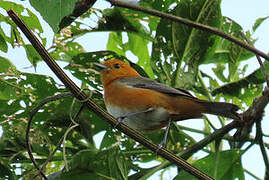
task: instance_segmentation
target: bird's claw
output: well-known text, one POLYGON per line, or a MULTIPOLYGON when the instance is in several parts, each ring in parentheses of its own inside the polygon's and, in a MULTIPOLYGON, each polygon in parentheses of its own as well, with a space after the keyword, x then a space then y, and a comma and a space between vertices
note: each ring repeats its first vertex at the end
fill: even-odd
POLYGON ((156 151, 157 153, 162 147, 163 149, 163 147, 165 143, 165 141, 162 141, 159 145, 158 143, 158 147, 156 151))
POLYGON ((121 116, 117 118, 116 118, 118 122, 117 123, 114 127, 115 129, 121 122, 122 124, 123 120, 127 117, 125 116, 121 116))

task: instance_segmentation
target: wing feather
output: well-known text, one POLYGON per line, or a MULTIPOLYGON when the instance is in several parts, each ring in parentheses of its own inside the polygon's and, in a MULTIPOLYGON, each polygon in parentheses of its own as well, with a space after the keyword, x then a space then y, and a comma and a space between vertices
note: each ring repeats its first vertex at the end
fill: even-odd
POLYGON ((159 83, 156 81, 152 79, 138 76, 134 76, 136 77, 132 77, 122 78, 118 80, 122 83, 125 83, 126 85, 131 86, 136 88, 140 88, 153 90, 170 95, 177 96, 184 96, 192 98, 196 98, 190 94, 188 91, 181 89, 177 88, 173 88, 167 85, 159 83))

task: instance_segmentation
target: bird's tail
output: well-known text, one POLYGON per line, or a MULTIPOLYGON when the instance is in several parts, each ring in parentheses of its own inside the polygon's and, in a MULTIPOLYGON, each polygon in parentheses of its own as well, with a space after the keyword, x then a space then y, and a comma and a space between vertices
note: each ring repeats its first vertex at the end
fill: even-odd
POLYGON ((203 101, 198 102, 201 103, 203 107, 207 108, 205 113, 210 114, 221 116, 233 119, 240 119, 240 117, 238 113, 236 112, 240 109, 237 105, 229 103, 221 102, 215 102, 203 101))

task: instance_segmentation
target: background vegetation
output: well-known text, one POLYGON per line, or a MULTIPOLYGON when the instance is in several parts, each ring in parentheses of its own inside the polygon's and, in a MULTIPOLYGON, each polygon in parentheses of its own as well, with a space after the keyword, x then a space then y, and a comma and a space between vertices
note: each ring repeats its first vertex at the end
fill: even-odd
MULTIPOLYGON (((40 22, 41 18, 22 5, 7 1, 0 1, 0 52, 9 53, 9 48, 23 47, 34 69, 38 66, 42 59, 18 28, 5 12, 12 8, 35 34, 57 62, 63 61, 68 63, 64 70, 70 71, 73 79, 80 84, 81 88, 93 90, 89 95, 94 102, 105 109, 101 92, 102 88, 98 71, 93 67, 92 62, 101 62, 108 59, 115 58, 127 61, 144 76, 152 78, 176 88, 183 88, 190 91, 198 97, 212 101, 223 101, 235 103, 241 108, 247 123, 238 129, 235 137, 229 134, 212 136, 209 142, 196 148, 202 142, 190 135, 196 132, 206 139, 212 132, 217 132, 231 121, 221 117, 217 119, 209 116, 203 120, 189 120, 195 122, 200 121, 204 128, 196 129, 174 123, 169 133, 166 148, 187 160, 196 167, 217 179, 244 179, 246 173, 251 174, 244 166, 241 161, 242 156, 255 144, 259 144, 261 150, 257 150, 263 157, 266 168, 265 177, 268 172, 268 161, 265 149, 268 145, 261 139, 265 136, 259 128, 264 107, 255 106, 254 99, 260 96, 259 102, 267 98, 268 103, 268 91, 262 95, 266 82, 263 72, 260 68, 247 75, 248 65, 242 65, 247 60, 256 55, 230 41, 204 30, 199 30, 192 27, 141 12, 115 6, 102 10, 91 7, 96 1, 81 0, 70 0, 66 2, 59 0, 50 1, 46 0, 30 0, 31 6, 37 11, 50 26, 54 32, 52 44, 47 42, 53 37, 44 37, 44 30, 40 22), (106 51, 86 52, 77 40, 90 32, 110 32, 106 51), (255 124, 257 128, 256 137, 248 135, 255 124), (129 53, 138 60, 134 63, 127 57, 129 53), (203 152, 201 156, 192 156, 196 151, 203 152), (248 109, 255 111, 253 116, 248 114, 248 109), (219 121, 218 129, 214 123, 210 121, 219 121), (210 74, 207 67, 213 67, 210 74)), ((81 108, 81 102, 70 96, 44 104, 34 115, 29 136, 32 152, 38 165, 50 179, 72 179, 76 178, 85 179, 146 179, 158 171, 161 176, 175 166, 163 158, 110 126, 106 121, 95 113, 86 109, 78 113, 81 108), (146 169, 142 163, 150 164, 146 169), (96 135, 100 137, 95 140, 96 135)), ((0 124, 3 131, 0 142, 0 178, 11 179, 26 179, 41 178, 40 174, 29 158, 25 142, 26 130, 30 112, 42 102, 49 101, 48 97, 67 92, 66 88, 51 77, 34 73, 19 72, 9 59, 0 56, 0 124)), ((241 25, 229 18, 222 15, 220 6, 221 0, 201 0, 197 1, 185 0, 178 1, 170 0, 165 1, 157 0, 140 0, 139 5, 147 8, 169 13, 179 17, 216 28, 247 43, 246 38, 254 44, 253 33, 268 17, 258 19, 251 30, 243 33, 241 25)), ((145 136, 157 144, 161 141, 165 130, 161 130, 145 136)), ((178 168, 174 179, 188 179, 193 178, 190 174, 178 168)), ((264 64, 265 72, 269 72, 269 63, 265 60, 264 64)), ((96 42, 89 41, 88 44, 94 46, 96 42)), ((253 178, 260 179, 253 174, 253 178)))

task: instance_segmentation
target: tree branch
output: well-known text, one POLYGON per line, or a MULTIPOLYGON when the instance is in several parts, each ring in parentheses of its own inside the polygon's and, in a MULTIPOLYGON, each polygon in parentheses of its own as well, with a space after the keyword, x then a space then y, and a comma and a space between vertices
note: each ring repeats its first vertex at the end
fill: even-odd
POLYGON ((268 179, 269 175, 269 162, 268 157, 264 144, 263 140, 263 136, 261 124, 261 121, 257 121, 259 122, 256 122, 256 138, 255 138, 258 142, 260 149, 260 150, 262 154, 265 166, 265 176, 266 178, 264 179, 268 179))
POLYGON ((161 12, 156 10, 144 8, 127 2, 124 2, 120 0, 108 0, 110 3, 116 6, 122 7, 149 14, 163 18, 189 26, 200 30, 207 31, 214 34, 219 36, 232 42, 254 53, 255 54, 260 56, 264 58, 269 61, 269 56, 263 52, 249 45, 235 37, 225 33, 216 28, 211 27, 206 25, 195 22, 170 14, 161 12))
POLYGON ((242 126, 242 121, 232 121, 232 122, 217 130, 211 134, 200 141, 196 143, 192 146, 188 148, 184 151, 180 153, 180 155, 183 159, 187 159, 191 156, 196 152, 204 147, 208 144, 217 139, 221 138, 231 130, 238 127, 242 126))
POLYGON ((240 141, 240 142, 235 144, 235 147, 239 148, 247 141, 245 140, 249 138, 249 135, 255 122, 261 121, 262 117, 264 113, 264 109, 269 102, 269 88, 267 87, 266 86, 263 92, 261 97, 255 98, 251 106, 242 114, 242 118, 244 123, 244 126, 238 129, 234 136, 235 140, 236 141, 240 141))
MULTIPOLYGON (((94 112, 99 116, 103 118, 110 124, 114 127, 117 125, 117 129, 132 138, 136 141, 140 143, 154 152, 156 152, 161 156, 166 159, 175 164, 180 168, 184 169, 184 170, 200 179, 210 180, 214 179, 196 168, 181 158, 177 156, 169 151, 163 148, 159 149, 158 145, 153 143, 144 137, 138 132, 130 128, 126 125, 122 123, 118 124, 118 122, 115 118, 100 107, 96 104, 90 99, 84 103, 90 110, 94 112)), ((39 54, 42 57, 49 67, 61 81, 74 95, 78 100, 82 101, 88 98, 88 97, 65 73, 59 66, 52 58, 40 42, 23 22, 15 13, 14 11, 10 10, 7 12, 12 19, 25 35, 39 54)))

